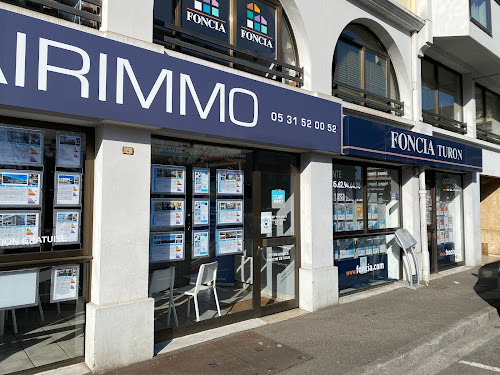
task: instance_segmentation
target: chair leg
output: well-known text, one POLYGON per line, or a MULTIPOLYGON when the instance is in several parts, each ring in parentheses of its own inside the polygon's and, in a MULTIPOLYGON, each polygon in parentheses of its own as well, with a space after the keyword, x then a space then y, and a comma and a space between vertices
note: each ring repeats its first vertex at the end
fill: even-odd
POLYGON ((219 317, 221 316, 220 308, 219 304, 218 297, 215 286, 213 289, 214 290, 214 294, 217 308, 219 317))
POLYGON ((179 326, 178 320, 176 312, 175 303, 174 304, 173 294, 171 294, 170 299, 170 304, 171 308, 173 311, 175 326, 179 326))
POLYGON ((189 320, 190 316, 190 304, 191 296, 188 296, 187 307, 187 317, 189 320))
POLYGON ((38 301, 38 305, 41 321, 44 322, 44 315, 40 299, 38 301))
POLYGON ((195 307, 196 315, 196 321, 198 322, 200 321, 199 314, 199 310, 197 296, 195 293, 194 298, 195 307))
POLYGON ((11 311, 12 314, 13 326, 14 333, 16 334, 18 333, 17 322, 16 318, 15 311, 13 308, 11 311))

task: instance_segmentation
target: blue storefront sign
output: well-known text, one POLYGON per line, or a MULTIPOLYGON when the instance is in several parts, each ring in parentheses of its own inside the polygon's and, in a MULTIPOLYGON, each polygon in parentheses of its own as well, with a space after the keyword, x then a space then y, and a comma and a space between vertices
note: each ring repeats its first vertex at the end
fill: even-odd
POLYGON ((339 289, 353 288, 355 289, 365 287, 371 282, 376 281, 388 281, 388 263, 387 254, 377 254, 375 255, 367 256, 339 261, 335 262, 338 269, 339 289))
POLYGON ((296 90, 283 88, 271 83, 264 83, 155 52, 121 43, 80 31, 6 11, 0 9, 0 105, 18 109, 27 108, 51 114, 66 114, 89 119, 118 121, 237 139, 323 151, 340 152, 341 106, 337 103, 315 97, 296 90))
POLYGON ((398 162, 466 171, 482 172, 482 149, 477 147, 433 136, 424 135, 400 128, 386 125, 372 121, 346 115, 343 120, 343 138, 342 153, 348 155, 355 155, 398 162))

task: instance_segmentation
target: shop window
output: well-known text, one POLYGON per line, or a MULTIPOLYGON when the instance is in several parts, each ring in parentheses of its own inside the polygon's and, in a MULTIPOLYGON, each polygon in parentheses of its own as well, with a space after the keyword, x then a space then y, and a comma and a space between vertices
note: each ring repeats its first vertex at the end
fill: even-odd
POLYGON ((150 296, 155 297, 155 332, 178 326, 182 326, 212 319, 252 309, 253 278, 252 273, 253 239, 252 188, 253 152, 247 150, 158 139, 152 139, 152 152, 150 263, 150 296), (193 289, 203 268, 215 267, 215 290, 202 287, 197 297, 198 303, 195 309, 193 289), (165 286, 155 290, 154 280, 163 272, 173 272, 174 280, 170 290, 165 286))
POLYGON ((391 62, 388 53, 372 32, 362 25, 351 24, 344 29, 337 44, 334 60, 333 75, 333 94, 345 100, 372 108, 399 115, 404 113, 403 103, 399 102, 396 76, 391 62))
POLYGON ((476 123, 477 137, 481 139, 497 143, 500 143, 500 96, 489 90, 481 86, 476 84, 475 89, 476 113, 476 123))
POLYGON ((491 15, 490 0, 470 0, 470 15, 471 21, 479 27, 486 32, 491 35, 491 15))
POLYGON ((88 292, 88 262, 90 258, 90 234, 84 226, 91 214, 91 203, 84 198, 91 195, 91 182, 86 177, 93 172, 87 168, 89 158, 93 158, 92 137, 93 131, 89 129, 36 122, 27 124, 23 121, 8 118, 9 122, 0 123, 0 338, 1 344, 0 367, 3 372, 15 372, 57 362, 78 358, 83 361, 84 349, 85 308, 88 292))
POLYGON ((339 287, 342 293, 348 292, 399 279, 400 275, 400 250, 395 241, 393 233, 401 225, 400 182, 400 171, 392 168, 359 165, 334 162, 333 171, 333 194, 334 260, 339 269, 339 287))
POLYGON ((438 127, 464 134, 466 133, 466 125, 463 121, 462 96, 462 79, 460 74, 428 58, 421 59, 422 89, 422 112, 424 121, 438 127))
POLYGON ((303 71, 299 66, 296 51, 296 46, 289 22, 280 4, 274 1, 258 0, 246 2, 233 0, 154 0, 154 20, 153 41, 166 47, 210 61, 295 86, 301 86, 303 82, 303 71))

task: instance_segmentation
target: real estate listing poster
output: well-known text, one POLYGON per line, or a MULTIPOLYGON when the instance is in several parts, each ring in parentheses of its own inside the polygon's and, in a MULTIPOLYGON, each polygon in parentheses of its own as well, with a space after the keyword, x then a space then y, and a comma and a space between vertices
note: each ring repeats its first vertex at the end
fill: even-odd
POLYGON ((159 232, 150 234, 150 262, 169 261, 180 261, 185 259, 184 250, 185 246, 184 241, 184 232, 159 232))
POLYGON ((244 191, 244 172, 241 170, 217 170, 217 195, 243 195, 244 191))
POLYGON ((152 165, 151 179, 152 177, 151 186, 151 193, 177 194, 181 195, 185 193, 185 178, 186 172, 185 167, 166 165, 152 165))
POLYGON ((210 210, 210 201, 207 199, 193 199, 193 226, 209 226, 210 210))
POLYGON ((192 252, 192 258, 199 258, 208 257, 209 253, 209 231, 193 231, 192 252))
POLYGON ((224 255, 239 254, 243 252, 243 229, 221 229, 217 231, 217 238, 216 236, 217 244, 217 250, 216 255, 219 256, 224 255))
POLYGON ((4 126, 0 126, 0 164, 29 165, 35 165, 39 166, 43 165, 43 133, 40 131, 21 128, 13 128, 4 126))
POLYGON ((54 210, 54 232, 55 234, 54 243, 80 243, 80 233, 81 211, 77 210, 54 210))
POLYGON ((38 245, 38 241, 40 224, 40 212, 16 211, 0 211, 0 247, 5 247, 34 246, 38 245))
POLYGON ((58 133, 56 139, 56 165, 60 167, 65 167, 80 168, 82 165, 82 137, 78 135, 66 134, 58 133))
POLYGON ((243 200, 217 200, 217 225, 234 224, 243 224, 243 200))
POLYGON ((40 172, 32 171, 22 171, 0 170, 0 206, 31 206, 35 207, 40 206, 42 179, 42 175, 40 172))
POLYGON ((206 195, 210 194, 210 169, 206 168, 193 168, 193 195, 206 195))
POLYGON ((55 205, 60 206, 77 206, 81 204, 81 190, 82 174, 76 173, 56 172, 55 179, 55 186, 56 190, 55 197, 55 205))
POLYGON ((78 298, 79 281, 79 265, 65 265, 63 266, 56 266, 51 268, 51 286, 50 301, 51 303, 64 301, 75 300, 78 298))
POLYGON ((185 209, 185 199, 168 198, 162 199, 151 199, 151 227, 184 227, 185 209))

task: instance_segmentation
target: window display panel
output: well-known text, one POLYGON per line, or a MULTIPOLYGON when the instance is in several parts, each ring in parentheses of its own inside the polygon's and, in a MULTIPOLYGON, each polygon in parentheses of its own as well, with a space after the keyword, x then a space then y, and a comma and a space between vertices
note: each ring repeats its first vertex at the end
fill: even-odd
POLYGON ((340 293, 345 293, 391 281, 395 281, 400 279, 400 249, 395 240, 394 235, 381 235, 379 236, 373 236, 334 240, 334 262, 338 269, 340 293))
POLYGON ((152 138, 152 180, 151 199, 152 215, 156 215, 150 226, 150 294, 155 300, 155 332, 219 317, 218 308, 221 316, 251 309, 253 285, 252 269, 253 251, 252 226, 253 222, 251 197, 252 193, 253 152, 248 150, 152 138), (218 307, 213 290, 203 290, 195 297, 185 294, 196 285, 200 272, 205 273, 216 267, 216 290, 219 303, 218 307), (175 212, 175 202, 183 202, 180 217, 170 215, 161 222, 163 208, 158 211, 154 206, 160 204, 172 204, 175 212), (199 307, 199 321, 192 300, 188 311, 188 298, 197 298, 199 307), (173 287, 165 284, 164 274, 173 272, 173 287), (171 319, 167 319, 170 311, 171 319), (164 173, 167 168, 170 173, 164 173))
POLYGON ((87 290, 87 278, 88 264, 58 264, 52 267, 31 268, 0 272, 0 309, 0 318, 3 323, 3 332, 0 328, 0 369, 8 372, 26 370, 61 361, 84 356, 85 330, 85 313, 87 290))
POLYGON ((334 200, 333 210, 334 232, 348 232, 362 230, 364 229, 363 210, 363 178, 362 167, 353 165, 334 164, 333 171, 333 180, 332 184, 333 190, 333 202, 334 200))
POLYGON ((368 210, 368 229, 373 230, 391 228, 396 228, 400 226, 400 174, 398 170, 386 168, 372 167, 367 168, 368 210))
POLYGON ((87 139, 84 133, 46 128, 34 129, 28 127, 0 124, 0 255, 5 255, 63 250, 83 250, 82 222, 85 172, 84 163, 86 156, 87 139), (64 206, 65 212, 60 211, 64 206), (66 215, 67 210, 71 215, 66 215))
POLYGON ((440 173, 436 173, 436 230, 437 244, 438 266, 444 266, 450 264, 461 262, 464 260, 464 253, 462 233, 463 233, 462 188, 462 179, 460 175, 440 173))

